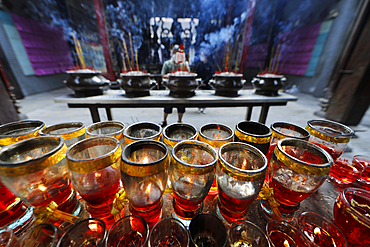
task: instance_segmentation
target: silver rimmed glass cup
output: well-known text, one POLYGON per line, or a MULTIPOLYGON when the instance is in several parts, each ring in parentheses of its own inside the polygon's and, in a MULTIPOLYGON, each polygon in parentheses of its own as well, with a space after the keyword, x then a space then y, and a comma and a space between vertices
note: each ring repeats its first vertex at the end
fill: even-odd
POLYGON ((259 228, 258 226, 253 223, 249 221, 241 220, 242 221, 237 221, 233 222, 231 226, 229 227, 228 236, 229 243, 233 246, 251 246, 268 247, 272 247, 264 231, 259 228))
POLYGON ((269 239, 273 246, 292 247, 315 247, 310 245, 312 244, 307 243, 305 238, 300 230, 293 225, 283 220, 279 220, 275 219, 276 220, 270 220, 266 226, 266 232, 269 239))
POLYGON ((39 130, 43 128, 45 125, 45 123, 41 121, 37 120, 23 120, 25 121, 20 121, 8 123, 6 124, 0 125, 0 149, 4 146, 8 145, 27 139, 39 136, 39 130))
POLYGON ((67 146, 68 147, 77 142, 81 140, 85 139, 85 133, 86 129, 85 125, 81 122, 66 122, 68 123, 63 123, 52 125, 50 125, 44 128, 39 131, 39 134, 43 136, 49 136, 51 135, 56 136, 60 136, 64 138, 64 141, 67 146))
POLYGON ((328 152, 332 157, 334 161, 339 157, 340 157, 345 150, 351 138, 354 134, 354 131, 347 126, 339 123, 327 120, 311 120, 307 122, 306 128, 310 133, 309 142, 313 143, 319 146, 328 152))
POLYGON ((11 229, 7 227, 0 227, 0 246, 3 247, 13 247, 18 243, 17 238, 11 229))
POLYGON ((125 142, 127 145, 140 140, 152 140, 159 141, 161 137, 162 131, 162 127, 158 124, 150 122, 137 122, 139 123, 134 123, 128 126, 124 131, 124 138, 125 142))
POLYGON ((151 231, 149 238, 148 245, 150 247, 170 246, 183 247, 188 247, 190 242, 189 234, 184 224, 178 220, 173 218, 167 218, 163 219, 156 224, 151 231))
POLYGON ((107 136, 115 138, 119 141, 121 145, 123 144, 124 140, 123 131, 124 133, 125 126, 122 122, 116 121, 103 121, 101 122, 93 123, 86 128, 86 137, 88 138, 100 136, 107 136))
POLYGON ((190 223, 190 220, 202 209, 203 201, 207 195, 211 187, 214 180, 218 155, 215 149, 208 144, 195 140, 181 141, 173 147, 169 175, 173 190, 173 211, 172 216, 182 221, 187 227, 190 223))
POLYGON ((34 227, 28 231, 19 238, 18 243, 14 246, 17 247, 29 246, 40 247, 46 246, 49 247, 55 247, 60 239, 64 233, 64 231, 63 231, 54 225, 50 223, 43 223, 34 227))
POLYGON ((108 232, 107 241, 106 247, 141 247, 146 246, 147 240, 149 236, 149 227, 147 223, 141 216, 135 215, 130 215, 122 218, 114 224, 108 232))
POLYGON ((252 203, 259 193, 262 187, 265 178, 267 166, 267 160, 264 154, 259 150, 251 145, 238 142, 232 142, 224 145, 219 149, 219 163, 216 174, 218 186, 218 203, 217 212, 218 216, 229 224, 235 221, 244 219, 247 212, 248 206, 252 203))

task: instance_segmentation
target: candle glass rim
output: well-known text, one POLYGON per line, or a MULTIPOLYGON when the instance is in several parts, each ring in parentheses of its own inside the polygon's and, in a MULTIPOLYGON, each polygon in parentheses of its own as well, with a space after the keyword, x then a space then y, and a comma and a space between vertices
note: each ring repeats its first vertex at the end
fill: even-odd
POLYGON ((265 239, 270 247, 272 247, 272 246, 268 237, 266 233, 258 226, 254 223, 248 220, 240 220, 232 222, 228 230, 228 238, 230 239, 231 234, 230 234, 234 227, 235 228, 241 224, 245 224, 251 226, 262 234, 265 238, 265 239))
MULTIPOLYGON (((153 122, 145 121, 140 122, 134 123, 128 126, 124 130, 124 137, 135 141, 144 140, 149 140, 158 137, 162 132, 162 128, 160 125, 153 122), (141 124, 143 124, 149 126, 153 126, 157 128, 158 128, 158 133, 157 133, 154 135, 143 138, 140 138, 134 137, 128 134, 129 129, 131 131, 132 128, 141 124)), ((152 129, 155 130, 155 128, 152 129)))
POLYGON ((236 130, 237 130, 241 133, 245 135, 247 135, 259 138, 268 137, 272 135, 272 132, 270 128, 264 124, 263 124, 259 122, 252 121, 248 121, 244 120, 245 121, 240 121, 240 122, 236 124, 236 130), (258 134, 247 132, 239 127, 240 123, 241 125, 242 123, 246 124, 250 124, 256 126, 258 126, 266 129, 267 133, 265 134, 258 134))
MULTIPOLYGON (((348 213, 354 214, 358 217, 357 218, 361 219, 361 221, 366 223, 367 227, 370 227, 370 219, 367 217, 366 217, 355 209, 354 209, 348 200, 346 195, 348 194, 346 193, 353 192, 351 193, 358 191, 361 193, 364 193, 369 196, 368 197, 370 200, 370 192, 364 189, 352 187, 348 187, 348 188, 343 189, 341 193, 339 194, 338 199, 341 198, 342 198, 345 205, 348 209, 349 211, 348 213)), ((336 204, 338 200, 334 203, 336 204)))
POLYGON ((234 130, 228 126, 220 123, 207 123, 209 124, 205 124, 200 128, 199 133, 199 135, 203 138, 209 141, 216 142, 223 142, 232 140, 234 135, 234 130), (230 134, 227 138, 221 139, 214 139, 204 135, 202 131, 204 131, 204 128, 208 127, 212 127, 215 126, 220 126, 224 129, 221 130, 227 130, 230 134))
POLYGON ((119 145, 119 141, 115 138, 107 136, 96 136, 98 137, 94 137, 81 140, 75 143, 68 148, 66 152, 66 157, 68 161, 76 162, 80 162, 97 161, 104 158, 112 155, 117 151, 120 146, 119 145), (83 151, 87 148, 92 147, 87 145, 91 143, 91 142, 96 144, 92 146, 94 147, 107 143, 108 144, 115 144, 113 149, 102 155, 95 157, 91 157, 87 159, 78 159, 71 156, 71 152, 75 149, 79 152, 83 151))
POLYGON ((11 243, 14 239, 17 240, 17 238, 13 230, 10 228, 6 226, 2 226, 1 228, 0 226, 0 234, 2 234, 4 232, 8 232, 9 234, 9 239, 5 246, 3 247, 13 247, 8 244, 11 243))
POLYGON ((85 126, 82 122, 74 121, 70 122, 67 122, 50 125, 49 125, 44 128, 40 130, 39 129, 39 134, 42 135, 64 135, 72 133, 83 129, 85 126), (50 134, 50 131, 53 131, 68 127, 66 128, 70 129, 71 128, 72 130, 57 134, 50 134))
MULTIPOLYGON (((353 161, 355 160, 356 162, 360 162, 360 160, 357 159, 361 157, 362 158, 361 161, 365 161, 365 162, 369 163, 368 167, 369 165, 370 167, 370 156, 366 155, 355 155, 352 160, 353 161)), ((366 167, 365 165, 364 167, 366 167)))
POLYGON ((151 230, 148 239, 148 243, 150 243, 150 240, 152 235, 157 226, 164 223, 162 222, 169 221, 175 221, 181 228, 185 230, 185 234, 187 237, 187 247, 190 243, 190 235, 188 230, 184 224, 179 220, 175 218, 171 217, 170 218, 166 218, 162 219, 155 224, 151 230))
POLYGON ((110 133, 107 135, 117 135, 123 133, 123 132, 125 128, 125 124, 121 122, 113 120, 108 120, 110 121, 102 121, 94 123, 90 125, 86 128, 86 133, 87 135, 95 137, 100 136, 105 136, 105 134, 96 134, 89 131, 93 131, 107 127, 121 127, 123 128, 115 132, 110 133), (95 129, 90 129, 93 128, 95 129))
POLYGON ((169 125, 168 124, 165 128, 164 126, 162 133, 163 133, 163 138, 164 138, 170 141, 175 142, 180 142, 184 140, 175 139, 167 136, 167 130, 168 132, 170 128, 173 128, 179 126, 183 126, 190 127, 187 129, 192 129, 196 132, 189 138, 185 140, 189 140, 194 139, 196 138, 198 134, 198 130, 193 125, 186 123, 173 123, 169 125))
POLYGON ((202 169, 214 166, 217 164, 218 158, 218 154, 216 150, 210 145, 207 143, 201 142, 197 140, 185 140, 187 141, 182 141, 176 144, 175 145, 172 150, 171 154, 175 161, 181 164, 181 165, 195 169, 202 169), (182 145, 192 146, 196 145, 198 146, 202 146, 204 151, 208 152, 204 149, 208 149, 213 154, 213 159, 211 162, 204 165, 200 165, 190 164, 185 162, 181 160, 177 157, 176 152, 182 145))
POLYGON ((83 220, 82 220, 76 223, 69 228, 63 235, 59 240, 56 247, 60 247, 63 239, 70 233, 74 231, 76 227, 77 227, 83 224, 87 221, 96 221, 100 223, 101 227, 103 227, 104 231, 104 235, 101 242, 100 243, 97 247, 101 247, 105 246, 107 235, 107 227, 103 220, 102 220, 98 218, 88 218, 83 220))
POLYGON ((43 121, 39 120, 19 120, 21 121, 12 122, 0 125, 0 139, 3 138, 9 138, 23 136, 29 134, 30 134, 36 131, 38 132, 43 128, 45 127, 45 123, 43 121), (35 128, 31 130, 13 135, 14 134, 10 135, 4 134, 5 133, 1 131, 4 131, 4 128, 7 128, 18 127, 18 128, 5 130, 6 131, 12 130, 16 130, 20 128, 19 127, 24 126, 24 127, 31 126, 35 125, 35 128))
POLYGON ((7 167, 18 167, 23 166, 34 163, 34 162, 43 160, 44 159, 51 156, 52 155, 59 151, 64 145, 64 138, 59 136, 40 136, 28 139, 9 145, 6 146, 1 149, 0 150, 0 166, 7 167), (2 155, 8 155, 5 157, 10 157, 15 154, 14 150, 21 150, 25 147, 27 147, 30 151, 33 146, 39 144, 37 143, 41 143, 49 141, 49 140, 53 140, 57 143, 55 147, 51 150, 35 158, 28 160, 24 160, 17 162, 16 161, 8 162, 3 161, 1 158, 2 155), (14 153, 9 153, 12 152, 14 153))
POLYGON ((359 175, 365 170, 365 166, 364 166, 359 162, 353 162, 353 157, 352 159, 349 157, 340 156, 333 162, 333 166, 339 162, 343 163, 343 162, 348 164, 348 166, 356 168, 358 172, 354 172, 353 170, 353 174, 359 174, 359 175))
MULTIPOLYGON (((286 138, 292 138, 304 140, 308 140, 309 136, 310 138, 310 132, 305 129, 304 128, 294 124, 286 122, 276 122, 272 124, 271 123, 270 129, 271 127, 272 132, 275 132, 282 136, 286 138), (281 132, 281 131, 276 128, 282 128, 286 126, 294 127, 294 129, 291 129, 303 135, 301 136, 294 136, 294 137, 281 132)), ((287 129, 289 128, 284 128, 287 129)), ((276 138, 275 135, 274 137, 276 138)))
MULTIPOLYGON (((318 214, 314 212, 307 211, 299 214, 299 215, 297 218, 297 226, 299 230, 300 231, 301 231, 303 236, 307 239, 309 238, 303 232, 301 229, 302 222, 304 217, 307 215, 313 216, 316 219, 321 220, 337 230, 342 236, 342 240, 344 240, 345 244, 345 246, 348 246, 348 243, 346 238, 342 231, 340 230, 338 226, 337 226, 331 221, 325 217, 318 214)), ((319 247, 321 247, 314 243, 310 240, 311 241, 309 242, 314 244, 314 246, 319 247)), ((325 228, 324 230, 326 231, 325 228)))
MULTIPOLYGON (((50 246, 55 246, 59 240, 60 239, 56 239, 57 235, 58 236, 58 227, 51 223, 49 223, 45 222, 47 223, 42 223, 35 226, 30 229, 23 235, 18 239, 21 241, 23 236, 27 236, 27 233, 31 233, 38 228, 44 229, 44 227, 49 227, 49 231, 50 230, 54 232, 53 237, 52 235, 53 240, 50 246)), ((60 228, 59 230, 62 231, 60 228)))
POLYGON ((113 225, 109 230, 107 234, 106 241, 107 244, 111 231, 118 225, 123 221, 127 219, 128 218, 136 218, 143 223, 144 229, 145 227, 146 235, 143 244, 140 246, 146 246, 146 244, 149 238, 150 230, 148 224, 144 218, 139 215, 128 215, 121 218, 113 224, 113 225))
POLYGON ((268 161, 265 155, 257 148, 249 144, 240 142, 231 142, 225 144, 221 146, 219 150, 218 149, 219 158, 221 161, 221 163, 225 165, 231 170, 241 174, 258 174, 262 172, 267 169, 268 163, 268 161), (263 166, 258 169, 253 170, 249 169, 247 170, 236 167, 229 163, 222 157, 223 152, 226 148, 229 149, 233 148, 228 146, 234 146, 241 147, 244 149, 252 152, 258 156, 261 157, 264 163, 263 166))
MULTIPOLYGON (((301 236, 303 242, 304 241, 305 243, 305 237, 303 233, 299 228, 294 226, 294 225, 289 222, 285 220, 277 219, 273 219, 269 221, 268 222, 266 225, 266 235, 269 240, 272 244, 274 244, 269 235, 269 227, 273 224, 283 225, 286 227, 290 227, 288 228, 294 230, 295 234, 297 234, 301 236)), ((307 245, 308 247, 308 244, 307 245)))
POLYGON ((306 167, 325 168, 331 167, 331 166, 334 162, 333 158, 331 156, 327 151, 320 147, 310 142, 302 140, 291 138, 287 138, 285 139, 279 140, 277 143, 277 147, 279 151, 287 157, 294 162, 306 167), (306 162, 299 159, 287 153, 283 150, 282 146, 289 146, 303 148, 310 148, 310 150, 315 150, 314 154, 320 156, 320 158, 326 157, 326 163, 320 164, 315 164, 306 162), (318 155, 319 154, 323 154, 322 155, 318 155))
POLYGON ((167 146, 163 143, 159 141, 151 140, 141 140, 134 142, 127 145, 122 152, 121 156, 121 160, 129 165, 134 166, 150 166, 157 163, 164 161, 167 157, 168 155, 168 151, 167 146), (144 146, 145 144, 160 146, 162 149, 163 147, 164 155, 159 159, 151 162, 145 163, 140 163, 134 162, 129 159, 127 155, 127 153, 128 151, 130 155, 132 150, 131 150, 134 146, 138 146, 140 145, 144 146))
MULTIPOLYGON (((320 133, 321 134, 326 135, 331 137, 340 138, 349 138, 353 136, 354 135, 354 131, 352 129, 345 125, 340 123, 328 120, 311 120, 307 121, 307 126, 308 126, 312 129, 320 133), (328 124, 332 126, 336 126, 346 131, 346 133, 342 134, 338 134, 325 132, 319 129, 317 129, 317 125, 313 125, 316 123, 321 123, 328 124)), ((325 127, 325 125, 321 125, 324 127, 325 127)))

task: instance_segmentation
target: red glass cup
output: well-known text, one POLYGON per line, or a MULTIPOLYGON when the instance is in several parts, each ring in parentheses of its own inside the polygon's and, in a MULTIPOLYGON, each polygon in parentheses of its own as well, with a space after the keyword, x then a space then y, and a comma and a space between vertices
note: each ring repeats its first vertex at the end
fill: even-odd
POLYGON ((151 231, 149 238, 149 247, 164 247, 168 246, 177 247, 188 247, 190 242, 189 233, 185 226, 179 220, 172 218, 167 218, 161 220, 155 225, 151 231))
POLYGON ((331 167, 333 163, 332 157, 322 148, 309 142, 295 139, 287 138, 277 142, 277 146, 270 161, 268 172, 268 189, 271 190, 272 197, 266 200, 262 199, 260 205, 265 216, 269 218, 274 218, 279 217, 289 221, 293 219, 294 213, 299 207, 300 202, 307 198, 316 191, 325 181, 328 176, 331 167), (271 209, 270 203, 275 200, 279 205, 271 209), (281 216, 276 214, 276 208, 280 211, 281 216))
POLYGON ((259 193, 262 187, 265 178, 267 166, 267 160, 264 154, 256 148, 250 145, 238 142, 232 142, 224 145, 219 149, 219 162, 216 175, 219 193, 218 194, 218 200, 217 215, 229 224, 235 221, 244 219, 246 215, 248 207, 252 203, 259 193))
POLYGON ((346 237, 349 243, 349 246, 367 247, 370 246, 370 217, 369 219, 370 211, 370 192, 366 190, 358 188, 345 188, 340 194, 337 198, 333 208, 334 218, 334 222, 340 229, 346 237))
POLYGON ((261 230, 258 226, 253 223, 249 221, 242 220, 233 222, 229 229, 228 234, 228 240, 231 246, 251 246, 268 247, 272 247, 269 240, 264 231, 261 230))
POLYGON ((122 150, 120 143, 117 139, 110 137, 93 137, 77 142, 68 149, 66 155, 68 168, 73 185, 87 204, 87 210, 93 217, 102 219, 109 228, 115 223, 114 216, 110 213, 114 199, 116 198, 116 193, 121 189, 120 162, 120 158, 122 150))
POLYGON ((0 126, 0 148, 17 142, 35 137, 39 136, 39 130, 43 128, 45 126, 44 122, 37 120, 25 120, 21 121, 13 122, 5 124, 4 124, 0 126))
POLYGON ((370 158, 369 156, 361 155, 357 155, 353 157, 352 163, 361 164, 364 168, 363 172, 362 172, 357 180, 357 182, 361 187, 365 189, 370 190, 370 158))
POLYGON ((162 197, 168 180, 168 164, 169 166, 168 150, 165 144, 158 141, 150 140, 142 140, 131 143, 124 148, 121 158, 121 176, 126 195, 129 201, 129 207, 132 214, 142 216, 146 221, 151 229, 162 217, 162 211, 163 201, 162 197))
POLYGON ((18 241, 15 247, 32 246, 42 247, 43 246, 52 247, 56 247, 57 243, 64 233, 64 231, 63 231, 54 225, 50 223, 43 223, 34 227, 28 231, 18 239, 18 241))
POLYGON ((216 165, 218 160, 217 151, 208 144, 203 142, 192 140, 187 141, 183 141, 175 145, 172 151, 172 155, 171 164, 169 170, 169 175, 173 190, 173 211, 172 216, 180 220, 187 226, 189 225, 190 221, 196 214, 200 212, 203 206, 203 202, 209 191, 215 178, 216 165))
MULTIPOLYGON (((225 125, 221 124, 215 124, 211 123, 213 124, 206 124, 201 127, 198 136, 198 140, 202 142, 206 143, 212 146, 218 152, 219 148, 223 145, 225 144, 233 141, 234 131, 229 127, 225 125)), ((217 181, 218 180, 214 179, 212 186, 208 194, 211 196, 214 196, 218 194, 217 181)))
POLYGON ((0 227, 0 246, 3 247, 13 247, 18 243, 17 238, 11 229, 7 227, 0 227))
MULTIPOLYGON (((77 216, 83 213, 80 202, 76 198, 76 194, 72 187, 67 168, 65 154, 67 149, 62 137, 54 136, 43 136, 29 139, 7 146, 0 150, 0 177, 3 184, 17 196, 21 198, 26 203, 42 210, 44 207, 48 207, 50 204, 54 204, 58 210, 77 216)), ((62 220, 49 218, 49 221, 59 226, 63 227, 68 225, 62 220)))
POLYGON ((332 166, 329 174, 329 178, 336 184, 340 186, 345 186, 351 184, 357 180, 360 176, 364 170, 364 168, 361 163, 357 162, 353 162, 352 159, 346 158, 341 156, 335 160, 332 166))
POLYGON ((306 240, 301 231, 291 224, 285 221, 276 219, 274 220, 270 220, 266 226, 266 232, 269 239, 274 246, 289 247, 311 247, 310 243, 306 243, 306 240))
POLYGON ((57 247, 78 247, 85 246, 87 247, 91 246, 98 247, 105 247, 107 234, 107 229, 105 224, 102 220, 94 218, 88 218, 77 223, 67 230, 58 242, 57 247))
POLYGON ((332 222, 324 217, 312 212, 302 212, 298 217, 297 224, 298 228, 303 234, 307 242, 311 244, 312 247, 330 246, 337 247, 347 247, 348 245, 347 241, 341 230, 332 222))
POLYGON ((328 152, 332 157, 334 161, 339 157, 340 157, 345 150, 351 138, 354 134, 354 131, 347 126, 336 122, 325 120, 311 120, 307 122, 306 128, 310 133, 309 142, 313 143, 319 146, 328 152))

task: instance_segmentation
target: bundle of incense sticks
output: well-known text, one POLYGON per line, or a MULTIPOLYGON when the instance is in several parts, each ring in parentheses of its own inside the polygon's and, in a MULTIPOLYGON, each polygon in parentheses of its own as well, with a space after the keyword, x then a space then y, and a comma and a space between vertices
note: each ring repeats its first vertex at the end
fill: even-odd
POLYGON ((85 60, 84 62, 83 54, 80 43, 79 42, 76 38, 75 34, 73 32, 72 34, 74 42, 77 55, 82 67, 84 68, 82 69, 86 69, 85 60))

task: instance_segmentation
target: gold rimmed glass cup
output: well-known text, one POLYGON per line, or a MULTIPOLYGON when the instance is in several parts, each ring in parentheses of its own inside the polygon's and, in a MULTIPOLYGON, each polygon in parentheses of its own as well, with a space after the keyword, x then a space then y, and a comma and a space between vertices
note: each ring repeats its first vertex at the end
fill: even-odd
POLYGON ((39 120, 26 120, 22 121, 13 122, 5 124, 4 124, 0 126, 0 149, 4 146, 12 144, 23 140, 28 139, 39 136, 39 130, 43 128, 45 125, 45 123, 39 120))
POLYGON ((218 155, 215 149, 208 144, 194 140, 190 140, 186 141, 183 141, 175 145, 172 151, 172 155, 169 174, 173 190, 173 211, 172 216, 182 221, 187 227, 190 223, 190 220, 198 213, 202 210, 203 201, 208 194, 214 180, 218 155))
POLYGON ((162 217, 163 196, 166 186, 168 178, 168 173, 169 159, 168 150, 165 144, 161 142, 152 140, 142 140, 131 143, 124 148, 121 158, 121 176, 126 195, 129 201, 129 207, 132 214, 142 216, 146 221, 151 229, 162 217))
POLYGON ((347 126, 339 123, 327 120, 311 120, 307 122, 306 128, 310 133, 309 142, 313 143, 319 146, 328 152, 332 157, 335 160, 342 155, 355 132, 347 126))
POLYGON ((216 174, 218 186, 217 215, 229 225, 232 222, 244 219, 249 205, 254 201, 261 189, 265 178, 267 166, 267 160, 264 154, 256 148, 247 144, 235 142, 224 144, 219 150, 219 163, 216 174))
POLYGON ((68 149, 66 154, 68 170, 74 187, 86 202, 88 211, 93 217, 102 219, 109 228, 115 223, 114 216, 110 213, 112 204, 116 197, 116 193, 118 193, 121 188, 120 163, 120 158, 122 151, 121 145, 117 139, 110 137, 95 137, 88 138, 74 144, 68 149))
POLYGON ((196 139, 198 135, 198 131, 197 130, 193 125, 185 123, 174 123, 167 126, 163 129, 163 142, 172 150, 173 147, 178 143, 185 140, 194 140, 196 139))
POLYGON ((121 146, 124 142, 124 138, 123 134, 125 127, 125 126, 122 122, 116 121, 103 121, 101 122, 93 123, 86 128, 86 137, 88 138, 100 136, 107 136, 115 138, 120 141, 121 146))
POLYGON ((134 123, 128 126, 124 131, 124 138, 125 142, 127 145, 140 140, 152 140, 159 141, 161 137, 162 133, 162 127, 158 124, 150 122, 137 122, 139 123, 134 123))
POLYGON ((43 136, 59 136, 64 138, 64 141, 67 146, 68 147, 77 142, 81 140, 85 139, 85 135, 86 129, 85 125, 81 122, 69 122, 65 123, 62 123, 58 124, 50 125, 44 128, 39 131, 39 134, 43 136))

